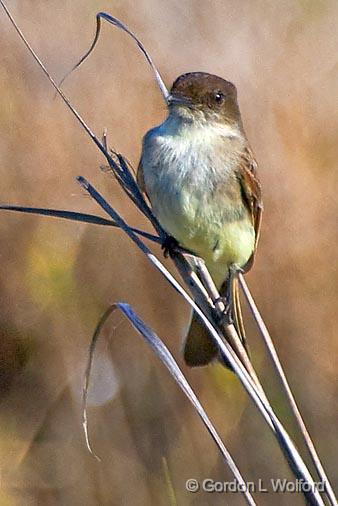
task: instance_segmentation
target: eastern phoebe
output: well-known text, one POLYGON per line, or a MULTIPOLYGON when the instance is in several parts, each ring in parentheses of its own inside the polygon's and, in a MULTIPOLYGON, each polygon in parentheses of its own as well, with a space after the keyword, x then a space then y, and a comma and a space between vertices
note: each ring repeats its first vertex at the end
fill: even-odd
MULTIPOLYGON (((204 259, 207 267, 221 295, 229 294, 230 269, 233 265, 248 271, 252 265, 259 233, 262 206, 260 185, 256 173, 256 164, 244 131, 237 101, 236 87, 231 83, 217 76, 200 72, 193 72, 179 76, 172 86, 168 100, 168 116, 162 124, 148 131, 143 140, 143 148, 137 176, 138 184, 148 197, 155 215, 166 232, 176 239, 180 245, 204 259)), ((184 356, 186 363, 191 366, 206 365, 217 356, 217 349, 206 329, 197 317, 193 314, 185 343, 184 356)), ((234 311, 234 317, 239 308, 238 290, 235 290, 234 311)), ((235 317, 234 322, 240 335, 244 337, 238 321, 235 317)))

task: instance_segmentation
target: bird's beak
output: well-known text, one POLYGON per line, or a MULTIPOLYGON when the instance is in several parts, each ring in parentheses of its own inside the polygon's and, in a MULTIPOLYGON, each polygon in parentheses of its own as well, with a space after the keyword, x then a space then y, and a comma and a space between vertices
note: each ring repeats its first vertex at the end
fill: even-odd
POLYGON ((167 99, 167 103, 168 107, 172 105, 178 105, 187 106, 191 105, 191 100, 186 97, 182 97, 175 95, 169 94, 168 98, 167 99))

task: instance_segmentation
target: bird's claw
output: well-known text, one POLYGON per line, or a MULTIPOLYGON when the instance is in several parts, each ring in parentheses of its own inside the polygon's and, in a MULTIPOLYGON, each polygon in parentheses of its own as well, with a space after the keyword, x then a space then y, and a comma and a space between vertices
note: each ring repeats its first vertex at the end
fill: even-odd
POLYGON ((220 296, 214 302, 215 305, 219 304, 217 303, 222 303, 224 307, 220 312, 218 316, 217 321, 218 325, 229 325, 233 323, 232 311, 231 302, 230 303, 228 299, 229 298, 220 296))
POLYGON ((234 263, 230 265, 229 270, 230 276, 235 276, 239 273, 244 274, 245 271, 237 264, 234 263))
POLYGON ((162 243, 161 248, 163 251, 164 257, 167 258, 172 255, 179 245, 179 244, 175 238, 169 235, 167 235, 162 243))

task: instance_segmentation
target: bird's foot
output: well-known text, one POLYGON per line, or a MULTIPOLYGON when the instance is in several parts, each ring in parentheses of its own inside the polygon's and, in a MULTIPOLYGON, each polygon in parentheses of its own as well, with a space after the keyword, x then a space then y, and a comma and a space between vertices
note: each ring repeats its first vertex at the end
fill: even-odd
POLYGON ((224 297, 220 296, 213 302, 216 306, 220 303, 222 303, 223 307, 221 311, 219 313, 217 319, 217 323, 219 326, 224 325, 229 325, 233 324, 232 307, 231 300, 226 296, 224 297))
POLYGON ((169 235, 167 235, 164 240, 161 246, 161 248, 163 251, 164 257, 167 258, 173 254, 177 248, 178 248, 179 244, 175 238, 169 235))
POLYGON ((230 265, 229 270, 230 277, 235 277, 238 273, 242 273, 243 274, 245 272, 238 264, 234 263, 230 265))
POLYGON ((233 292, 232 288, 234 280, 239 272, 243 273, 243 269, 235 263, 230 265, 229 270, 229 274, 226 281, 225 288, 225 295, 221 296, 213 302, 216 306, 218 302, 222 302, 224 308, 219 314, 219 318, 217 323, 220 325, 229 325, 234 323, 233 314, 233 292))

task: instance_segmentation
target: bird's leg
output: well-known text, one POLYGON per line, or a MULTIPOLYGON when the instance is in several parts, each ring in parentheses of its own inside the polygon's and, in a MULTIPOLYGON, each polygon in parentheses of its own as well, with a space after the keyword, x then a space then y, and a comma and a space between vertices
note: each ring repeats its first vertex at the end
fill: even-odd
POLYGON ((217 298, 214 302, 215 306, 217 306, 221 303, 223 307, 218 314, 217 323, 219 325, 229 325, 233 323, 232 309, 232 305, 231 298, 232 300, 230 284, 227 277, 225 284, 226 286, 224 290, 224 295, 217 298))
POLYGON ((209 272, 206 268, 204 260, 202 258, 193 256, 192 263, 200 279, 207 291, 217 311, 218 316, 214 319, 217 325, 227 324, 225 323, 231 324, 232 322, 231 316, 232 312, 231 297, 231 283, 233 278, 229 273, 220 291, 221 295, 220 296, 212 278, 211 277, 209 272))
POLYGON ((222 296, 218 299, 213 302, 216 304, 221 301, 224 305, 224 309, 219 317, 219 324, 234 324, 233 315, 233 306, 234 302, 233 291, 233 286, 234 280, 237 276, 239 272, 243 272, 242 268, 235 264, 231 264, 229 268, 229 273, 224 284, 223 285, 221 290, 222 296))

